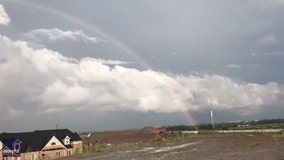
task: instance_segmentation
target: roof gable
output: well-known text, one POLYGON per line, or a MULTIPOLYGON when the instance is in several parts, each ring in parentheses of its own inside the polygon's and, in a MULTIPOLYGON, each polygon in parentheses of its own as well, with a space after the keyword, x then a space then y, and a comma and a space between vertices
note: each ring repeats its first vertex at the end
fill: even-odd
POLYGON ((61 148, 65 148, 66 150, 66 148, 62 143, 60 140, 58 140, 54 135, 41 150, 41 151, 45 150, 56 149, 61 148))
POLYGON ((22 142, 20 151, 21 153, 33 151, 39 151, 46 146, 51 139, 52 137, 56 137, 57 140, 61 142, 64 147, 68 148, 72 147, 70 143, 70 145, 64 145, 64 143, 62 143, 64 139, 67 135, 69 137, 71 142, 76 141, 82 141, 82 140, 78 134, 76 132, 74 133, 67 129, 57 129, 55 130, 37 130, 32 132, 12 133, 1 133, 0 136, 0 141, 1 141, 6 138, 13 138, 21 140, 22 142))
POLYGON ((3 139, 1 143, 2 143, 3 147, 2 148, 2 152, 3 156, 18 156, 20 153, 20 148, 21 148, 20 146, 22 142, 18 139, 11 138, 9 139, 3 139))

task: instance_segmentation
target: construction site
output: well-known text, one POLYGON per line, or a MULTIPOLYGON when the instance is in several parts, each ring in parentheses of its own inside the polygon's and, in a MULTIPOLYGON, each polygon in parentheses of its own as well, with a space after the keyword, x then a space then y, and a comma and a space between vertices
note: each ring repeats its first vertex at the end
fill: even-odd
POLYGON ((213 160, 228 159, 238 160, 245 159, 254 159, 277 160, 284 159, 284 135, 282 131, 272 132, 232 132, 202 131, 195 131, 179 132, 167 131, 163 128, 146 127, 140 130, 111 131, 96 133, 90 133, 82 136, 84 145, 85 153, 69 157, 66 159, 84 159, 89 160, 96 159, 108 159, 112 160, 127 159, 147 160, 150 159, 156 160, 157 159, 179 160, 186 159, 202 160, 207 159, 213 160))

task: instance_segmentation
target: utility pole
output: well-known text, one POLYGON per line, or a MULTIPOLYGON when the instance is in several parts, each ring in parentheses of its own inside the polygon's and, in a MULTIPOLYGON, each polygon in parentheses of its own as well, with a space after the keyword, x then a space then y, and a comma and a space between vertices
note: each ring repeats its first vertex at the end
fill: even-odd
POLYGON ((211 121, 212 129, 215 129, 214 122, 214 118, 212 106, 212 102, 210 99, 210 109, 211 107, 210 113, 211 121))
POLYGON ((211 120, 211 124, 213 129, 215 129, 214 123, 214 119, 213 110, 210 111, 211 120))

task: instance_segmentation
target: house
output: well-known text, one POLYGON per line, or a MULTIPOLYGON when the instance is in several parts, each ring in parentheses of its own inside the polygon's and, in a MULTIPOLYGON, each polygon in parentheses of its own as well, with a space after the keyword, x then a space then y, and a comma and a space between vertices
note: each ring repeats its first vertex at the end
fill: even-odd
POLYGON ((37 130, 32 132, 12 133, 0 133, 0 160, 29 160, 46 159, 50 159, 68 156, 73 154, 82 152, 82 140, 76 132, 74 133, 67 129, 58 129, 54 130, 37 130))

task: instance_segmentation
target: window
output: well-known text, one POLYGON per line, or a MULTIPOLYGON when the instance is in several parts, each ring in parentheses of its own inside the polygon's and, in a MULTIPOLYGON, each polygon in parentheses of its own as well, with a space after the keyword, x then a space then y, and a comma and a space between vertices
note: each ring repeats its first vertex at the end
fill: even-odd
POLYGON ((15 151, 18 152, 20 151, 20 144, 19 143, 15 143, 14 148, 15 151))
POLYGON ((19 153, 20 153, 20 146, 22 142, 18 139, 16 140, 15 140, 13 144, 13 148, 14 152, 19 153))
POLYGON ((69 150, 67 150, 67 156, 71 155, 71 151, 69 150))
POLYGON ((69 145, 70 144, 70 140, 69 139, 65 139, 65 145, 69 145))
POLYGON ((64 140, 64 145, 70 145, 70 137, 68 136, 66 136, 64 140))
POLYGON ((3 157, 3 160, 8 160, 8 157, 3 157))
POLYGON ((56 158, 60 158, 60 152, 56 152, 56 158))
POLYGON ((49 159, 50 158, 48 153, 42 153, 41 156, 42 157, 38 159, 49 159))
POLYGON ((52 142, 51 145, 56 145, 56 143, 54 142, 52 142))

